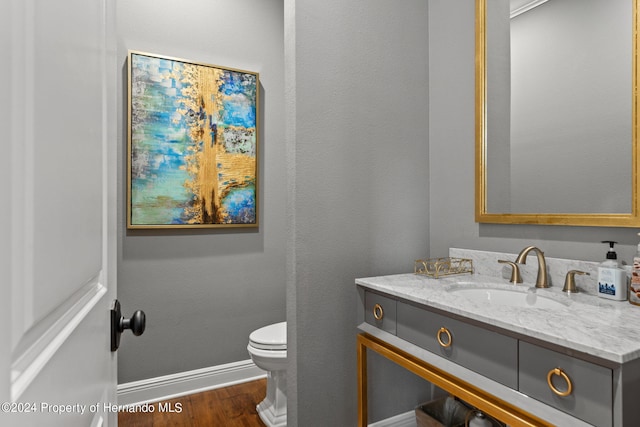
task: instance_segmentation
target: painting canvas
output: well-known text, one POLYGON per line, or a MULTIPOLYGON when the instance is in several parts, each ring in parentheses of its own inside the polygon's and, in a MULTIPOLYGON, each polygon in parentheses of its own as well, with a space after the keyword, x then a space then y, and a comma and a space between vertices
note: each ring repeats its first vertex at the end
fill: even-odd
POLYGON ((179 59, 131 51, 128 60, 129 89, 128 182, 128 228, 256 227, 258 223, 258 127, 259 77, 257 73, 187 61, 179 59))

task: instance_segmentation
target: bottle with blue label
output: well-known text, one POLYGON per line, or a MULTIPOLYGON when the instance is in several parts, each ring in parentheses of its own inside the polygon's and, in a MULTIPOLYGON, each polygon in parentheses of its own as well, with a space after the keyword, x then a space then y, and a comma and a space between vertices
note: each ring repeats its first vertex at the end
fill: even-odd
POLYGON ((614 248, 615 241, 604 241, 601 243, 608 243, 610 247, 606 256, 606 260, 601 263, 598 268, 598 296, 609 299, 623 301, 627 299, 627 274, 625 270, 621 269, 617 259, 617 255, 614 248))

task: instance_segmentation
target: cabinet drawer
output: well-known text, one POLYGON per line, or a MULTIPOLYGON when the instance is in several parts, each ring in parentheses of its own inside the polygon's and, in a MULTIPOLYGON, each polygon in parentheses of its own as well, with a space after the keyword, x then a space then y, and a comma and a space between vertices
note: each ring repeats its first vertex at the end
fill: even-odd
POLYGON ((525 342, 519 341, 519 391, 529 396, 570 414, 591 424, 602 427, 612 426, 613 381, 611 369, 578 359, 525 342), (556 393, 569 393, 568 385, 570 381, 571 387, 571 393, 563 397, 556 393), (551 389, 552 385, 556 392, 551 389))
POLYGON ((513 338, 459 321, 406 303, 399 302, 397 310, 397 336, 418 346, 512 388, 517 388, 517 340, 513 338))
POLYGON ((377 327, 385 331, 395 335, 396 333, 396 300, 377 294, 365 290, 365 322, 377 327))

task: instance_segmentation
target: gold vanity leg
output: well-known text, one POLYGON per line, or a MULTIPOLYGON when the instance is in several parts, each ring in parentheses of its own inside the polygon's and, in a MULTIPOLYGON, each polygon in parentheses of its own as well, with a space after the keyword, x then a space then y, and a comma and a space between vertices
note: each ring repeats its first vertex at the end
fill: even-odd
POLYGON ((368 417, 367 385, 367 349, 362 340, 361 335, 357 335, 357 361, 358 383, 358 427, 367 427, 368 417))

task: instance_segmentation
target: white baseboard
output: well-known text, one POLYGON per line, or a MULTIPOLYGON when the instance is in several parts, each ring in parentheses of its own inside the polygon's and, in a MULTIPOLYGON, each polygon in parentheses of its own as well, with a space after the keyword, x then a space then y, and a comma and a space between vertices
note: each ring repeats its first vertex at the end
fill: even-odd
POLYGON ((385 419, 369 425, 369 427, 416 427, 417 425, 415 411, 411 411, 389 418, 385 419))
POLYGON ((118 405, 129 405, 156 402, 190 394, 232 385, 266 377, 266 372, 260 369, 250 360, 242 361, 179 373, 143 380, 120 384, 117 388, 118 405))

